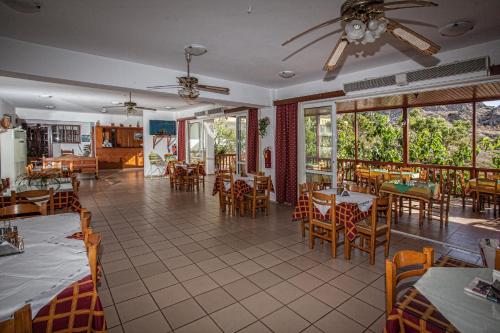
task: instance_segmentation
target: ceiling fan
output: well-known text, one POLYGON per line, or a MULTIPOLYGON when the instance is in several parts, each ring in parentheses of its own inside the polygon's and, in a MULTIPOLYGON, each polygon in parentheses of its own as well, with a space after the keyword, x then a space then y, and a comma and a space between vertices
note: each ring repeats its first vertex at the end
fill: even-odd
POLYGON ((149 89, 155 90, 162 89, 178 89, 178 94, 183 98, 189 100, 196 99, 199 95, 201 91, 205 91, 213 93, 223 94, 227 95, 231 92, 229 88, 205 85, 198 83, 198 79, 190 75, 190 64, 193 56, 198 56, 203 54, 207 52, 206 48, 200 45, 196 45, 192 44, 185 47, 185 57, 187 64, 187 75, 182 77, 177 77, 178 84, 174 85, 166 85, 146 87, 149 89))
POLYGON ((14 10, 23 13, 33 13, 40 12, 41 6, 41 0, 0 0, 0 2, 4 4, 14 10))
POLYGON ((116 108, 125 108, 128 117, 130 115, 134 115, 139 111, 147 110, 150 111, 157 111, 156 109, 147 107, 139 106, 134 102, 132 101, 131 92, 129 92, 129 100, 125 102, 110 106, 103 106, 102 109, 103 112, 107 112, 107 109, 116 108))
POLYGON ((339 22, 345 23, 344 30, 339 40, 330 55, 323 69, 326 71, 331 71, 337 67, 347 47, 350 43, 359 44, 365 44, 373 42, 388 31, 394 36, 411 46, 421 53, 427 55, 432 55, 436 53, 440 50, 440 46, 428 39, 396 21, 385 16, 387 11, 411 8, 433 7, 438 6, 436 3, 425 0, 409 0, 395 1, 375 0, 346 0, 341 7, 341 16, 327 21, 317 25, 289 39, 281 45, 284 46, 309 33, 339 22))

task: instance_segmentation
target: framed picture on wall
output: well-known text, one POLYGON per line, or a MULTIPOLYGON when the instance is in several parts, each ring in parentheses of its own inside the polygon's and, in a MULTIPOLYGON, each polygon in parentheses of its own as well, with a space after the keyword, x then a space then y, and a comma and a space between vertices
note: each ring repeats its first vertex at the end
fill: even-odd
POLYGON ((143 139, 143 133, 141 132, 134 132, 134 140, 137 141, 142 141, 143 139))
POLYGON ((81 135, 81 142, 91 142, 91 136, 89 135, 81 135))

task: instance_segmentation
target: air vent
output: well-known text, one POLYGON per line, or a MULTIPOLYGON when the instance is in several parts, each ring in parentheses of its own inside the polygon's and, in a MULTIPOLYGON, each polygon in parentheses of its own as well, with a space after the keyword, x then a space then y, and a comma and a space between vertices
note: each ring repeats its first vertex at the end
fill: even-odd
POLYGON ((22 140, 26 140, 26 132, 23 130, 15 130, 14 133, 14 138, 17 139, 22 140))
POLYGON ((224 112, 224 109, 220 107, 217 108, 208 110, 207 112, 209 116, 210 115, 219 114, 224 112))
POLYGON ((200 117, 207 116, 207 111, 198 111, 200 112, 195 112, 194 115, 196 117, 200 117))
POLYGON ((396 85, 396 79, 395 75, 390 75, 392 76, 388 76, 360 81, 344 84, 344 90, 347 94, 347 92, 351 92, 372 89, 396 85))
POLYGON ((489 75, 489 57, 482 57, 443 65, 409 72, 358 81, 344 84, 344 91, 347 93, 374 90, 374 93, 388 91, 397 88, 398 86, 419 87, 447 83, 451 80, 457 81, 471 79, 486 77, 489 75))
POLYGON ((427 80, 431 80, 441 78, 478 72, 487 71, 489 70, 488 58, 482 57, 484 58, 480 58, 457 62, 416 71, 410 72, 407 73, 407 80, 409 83, 427 80))

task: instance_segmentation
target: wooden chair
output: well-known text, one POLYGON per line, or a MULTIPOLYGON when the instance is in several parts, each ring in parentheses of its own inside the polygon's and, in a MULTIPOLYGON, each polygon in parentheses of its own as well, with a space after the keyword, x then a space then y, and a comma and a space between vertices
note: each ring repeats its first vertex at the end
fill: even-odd
POLYGON ((99 260, 98 260, 101 241, 101 237, 100 233, 90 233, 88 236, 88 254, 89 264, 93 282, 94 284, 94 288, 97 288, 98 276, 99 270, 98 265, 99 267, 99 260))
MULTIPOLYGON (((314 182, 312 183, 305 183, 299 184, 299 194, 302 195, 308 195, 312 192, 322 190, 323 188, 322 184, 321 184, 314 182)), ((309 222, 308 217, 304 217, 300 220, 301 224, 301 228, 302 236, 304 239, 306 230, 309 230, 309 222)))
POLYGON ((74 149, 68 150, 61 149, 61 156, 72 155, 74 155, 74 149))
POLYGON ((234 179, 232 173, 220 173, 217 178, 219 182, 219 196, 220 208, 222 212, 225 212, 228 207, 230 216, 234 216, 236 209, 236 200, 234 188, 234 179), (225 187, 225 182, 230 184, 228 191, 225 187))
POLYGON ((472 190, 473 194, 473 208, 475 207, 476 211, 481 211, 484 207, 486 199, 492 199, 494 207, 493 213, 496 218, 497 214, 497 207, 499 206, 500 192, 500 188, 499 184, 497 180, 483 179, 476 179, 474 186, 472 190))
POLYGON ((244 195, 244 201, 243 206, 240 207, 240 214, 243 215, 247 204, 252 212, 252 218, 255 219, 256 217, 256 212, 258 208, 265 210, 266 217, 268 215, 269 211, 270 196, 271 186, 271 177, 261 176, 254 176, 254 182, 252 192, 248 193, 244 195))
POLYGON ((30 304, 27 304, 15 312, 13 318, 2 322, 0 322, 0 333, 32 333, 32 313, 30 304))
POLYGON ((362 184, 356 185, 358 184, 351 184, 349 187, 349 191, 354 192, 370 194, 371 192, 371 188, 369 185, 360 183, 362 184))
POLYGON ((391 210, 393 197, 390 194, 389 196, 373 199, 370 216, 356 224, 357 234, 356 238, 350 241, 345 234, 345 249, 346 257, 349 261, 351 257, 351 251, 353 247, 365 252, 370 254, 370 264, 374 266, 375 262, 376 247, 384 245, 384 256, 387 257, 389 252, 391 230, 392 208, 391 210), (385 208, 385 223, 379 223, 379 205, 385 208), (358 239, 359 243, 356 242, 358 239))
POLYGON ((11 191, 11 200, 13 204, 25 204, 27 203, 38 204, 47 203, 48 214, 53 215, 55 210, 54 205, 54 192, 52 187, 48 190, 35 190, 19 192, 11 191))
POLYGON ((11 218, 23 217, 35 215, 47 215, 47 204, 45 203, 41 204, 40 206, 33 203, 25 203, 23 204, 19 204, 11 205, 1 208, 0 209, 0 220, 11 218))
POLYGON ((80 215, 81 230, 84 238, 84 242, 86 246, 87 248, 88 246, 88 237, 91 232, 91 226, 90 228, 91 220, 91 213, 86 208, 82 208, 80 215))
POLYGON ((79 189, 81 184, 79 180, 77 180, 76 176, 73 175, 71 178, 72 187, 73 191, 73 193, 78 194, 79 189))
POLYGON ((433 248, 429 247, 424 247, 423 252, 421 252, 410 250, 405 250, 397 252, 394 256, 392 260, 386 258, 386 315, 390 314, 396 300, 397 292, 397 285, 403 280, 411 277, 423 275, 433 264, 434 259, 433 256, 433 248), (398 274, 398 270, 412 266, 421 266, 419 267, 408 270, 406 269, 402 272, 398 274))
POLYGON ((186 190, 193 190, 194 192, 195 187, 197 191, 199 191, 200 177, 198 164, 194 164, 189 166, 186 174, 183 178, 183 182, 186 187, 186 190))
POLYGON ((448 225, 449 218, 449 214, 451 195, 451 184, 449 179, 440 184, 440 193, 438 199, 432 199, 428 205, 428 217, 431 221, 433 214, 433 208, 434 204, 439 204, 440 210, 440 223, 441 227, 443 224, 448 225))
POLYGON ((316 238, 323 240, 331 241, 331 254, 334 259, 337 255, 337 247, 343 244, 345 242, 339 242, 340 233, 344 231, 344 224, 339 224, 336 218, 336 194, 329 195, 318 192, 312 192, 309 198, 309 247, 314 249, 315 239, 316 238), (329 206, 329 221, 318 219, 315 205, 329 206))
POLYGON ((202 185, 203 189, 205 189, 205 182, 206 166, 204 161, 200 161, 198 162, 199 178, 199 183, 203 184, 202 185), (199 172, 202 170, 203 170, 203 173, 199 172))

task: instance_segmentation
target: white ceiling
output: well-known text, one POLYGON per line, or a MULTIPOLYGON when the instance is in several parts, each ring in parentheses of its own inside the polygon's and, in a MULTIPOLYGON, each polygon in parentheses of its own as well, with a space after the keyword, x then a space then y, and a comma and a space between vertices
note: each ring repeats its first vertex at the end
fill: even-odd
MULTIPOLYGON (((341 0, 193 0, 176 1, 154 0, 143 1, 133 0, 43 0, 42 12, 35 14, 22 14, 14 12, 0 3, 0 35, 11 38, 98 55, 180 70, 184 70, 183 47, 190 43, 199 43, 207 46, 209 51, 205 56, 193 59, 193 72, 225 79, 255 84, 265 87, 280 87, 323 78, 322 66, 340 34, 331 36, 303 51, 285 63, 280 60, 293 51, 325 33, 338 29, 338 25, 323 30, 287 47, 279 46, 287 38, 323 21, 338 16, 341 0), (289 80, 280 79, 276 73, 287 68, 298 73, 296 78, 289 80), (248 5, 252 5, 252 14, 247 13, 248 5)), ((500 11, 500 0, 434 0, 441 5, 437 8, 409 9, 391 12, 389 17, 425 22, 432 26, 408 24, 408 26, 441 44, 444 51, 493 40, 499 39, 500 21, 497 16, 500 11), (476 22, 476 28, 464 36, 457 38, 446 38, 439 35, 436 28, 459 18, 467 18, 476 22)), ((346 73, 405 60, 410 57, 421 63, 428 61, 388 35, 366 49, 354 48, 340 73, 346 73)))
MULTIPOLYGON (((50 111, 50 110, 44 107, 50 105, 55 107, 54 111, 67 111, 91 113, 100 113, 103 106, 111 106, 113 102, 124 102, 129 100, 129 92, 125 91, 102 89, 87 87, 44 82, 13 78, 0 76, 0 98, 4 99, 13 106, 20 108, 40 109, 50 111), (50 98, 45 98, 40 96, 47 95, 53 96, 50 98)), ((170 112, 181 111, 192 106, 186 104, 184 100, 174 95, 171 97, 161 94, 137 92, 132 92, 132 100, 140 106, 155 108, 160 112, 170 112), (166 107, 172 107, 176 109, 167 110, 166 107)), ((107 109, 109 114, 126 114, 123 108, 107 109)))

